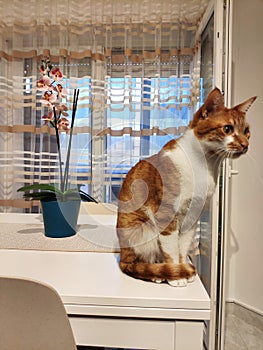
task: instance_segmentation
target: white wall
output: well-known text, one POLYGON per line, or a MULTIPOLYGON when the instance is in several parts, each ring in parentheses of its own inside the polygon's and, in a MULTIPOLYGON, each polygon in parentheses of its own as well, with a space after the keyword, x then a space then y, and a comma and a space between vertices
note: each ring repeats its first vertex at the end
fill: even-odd
POLYGON ((232 105, 237 104, 256 94, 258 98, 247 114, 247 119, 251 126, 252 133, 248 155, 234 162, 234 168, 239 170, 239 175, 232 177, 231 206, 228 251, 228 261, 229 269, 227 299, 234 300, 251 308, 263 313, 263 263, 262 258, 263 254, 263 0, 234 0, 233 35, 233 50, 232 105))

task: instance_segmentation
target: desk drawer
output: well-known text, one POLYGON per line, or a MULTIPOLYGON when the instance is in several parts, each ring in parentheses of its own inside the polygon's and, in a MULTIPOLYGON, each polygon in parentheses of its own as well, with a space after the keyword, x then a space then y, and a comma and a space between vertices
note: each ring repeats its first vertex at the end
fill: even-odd
POLYGON ((130 348, 143 349, 174 350, 175 338, 175 322, 171 321, 118 318, 88 317, 80 317, 70 316, 69 318, 77 345, 85 345, 130 348))
POLYGON ((151 320, 131 318, 132 319, 124 318, 90 317, 83 317, 71 316, 69 317, 77 345, 85 345, 123 348, 165 350, 203 350, 203 338, 204 322, 200 321, 185 321, 151 320))

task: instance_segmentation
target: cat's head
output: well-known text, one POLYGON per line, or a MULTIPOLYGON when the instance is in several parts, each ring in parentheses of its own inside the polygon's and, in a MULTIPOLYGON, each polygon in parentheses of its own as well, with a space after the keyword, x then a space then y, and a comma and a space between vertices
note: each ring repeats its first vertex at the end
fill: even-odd
POLYGON ((246 121, 246 113, 256 98, 257 97, 252 97, 240 104, 232 108, 228 108, 224 106, 224 100, 221 91, 217 88, 216 88, 210 92, 205 102, 195 114, 193 119, 190 123, 189 126, 194 132, 196 136, 207 151, 218 155, 224 157, 236 158, 247 152, 249 143, 250 131, 249 125, 246 121))

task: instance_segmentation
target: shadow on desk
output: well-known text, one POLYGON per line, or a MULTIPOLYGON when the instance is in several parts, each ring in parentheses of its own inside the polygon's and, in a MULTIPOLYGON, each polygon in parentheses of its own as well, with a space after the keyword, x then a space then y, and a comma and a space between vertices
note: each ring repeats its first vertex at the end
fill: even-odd
POLYGON ((137 350, 135 349, 131 349, 117 348, 119 349, 115 348, 111 348, 99 347, 93 347, 81 346, 77 346, 77 349, 80 350, 137 350))
MULTIPOLYGON (((117 348, 113 348, 97 347, 93 347, 81 346, 77 346, 77 349, 80 350, 135 350, 137 349, 117 348)), ((145 350, 147 350, 146 348, 145 350)))

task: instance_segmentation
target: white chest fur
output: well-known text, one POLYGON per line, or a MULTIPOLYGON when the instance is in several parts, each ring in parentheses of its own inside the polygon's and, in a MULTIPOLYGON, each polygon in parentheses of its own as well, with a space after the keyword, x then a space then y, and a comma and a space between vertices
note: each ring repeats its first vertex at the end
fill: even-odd
POLYGON ((175 198, 174 206, 176 211, 181 216, 181 231, 188 231, 198 220, 206 202, 213 194, 215 187, 215 181, 213 175, 210 170, 211 168, 208 163, 200 143, 194 135, 192 130, 188 130, 184 136, 180 139, 176 148, 167 154, 176 166, 176 170, 180 173, 180 195, 175 198))

